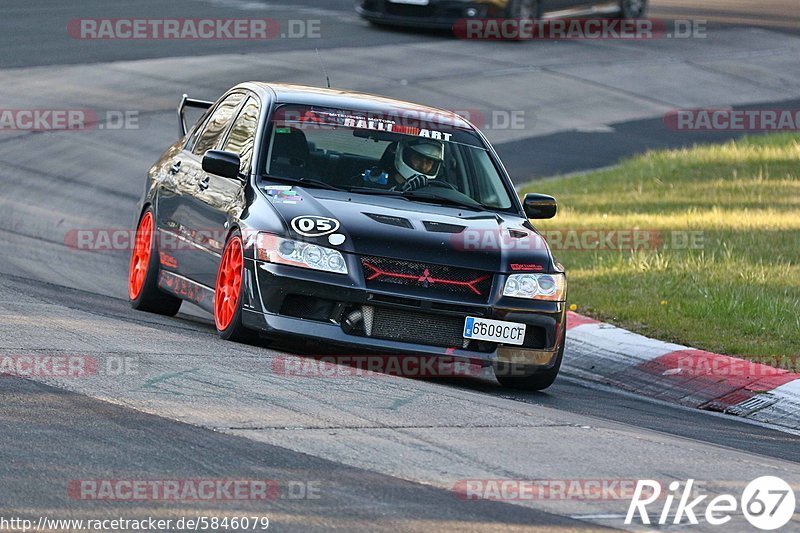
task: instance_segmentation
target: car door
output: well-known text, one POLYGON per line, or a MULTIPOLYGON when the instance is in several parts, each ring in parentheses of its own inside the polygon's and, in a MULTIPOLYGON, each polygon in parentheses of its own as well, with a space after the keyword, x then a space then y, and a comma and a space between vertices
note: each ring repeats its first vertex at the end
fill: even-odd
POLYGON ((230 227, 229 222, 239 218, 245 206, 244 194, 246 181, 250 175, 256 133, 260 118, 261 106, 258 99, 251 94, 240 108, 237 115, 226 135, 222 137, 216 148, 239 155, 240 159, 240 179, 231 179, 209 173, 201 170, 201 178, 195 198, 194 208, 196 212, 193 217, 201 227, 214 229, 208 234, 208 240, 202 243, 211 253, 202 256, 210 261, 204 264, 197 275, 197 281, 209 287, 215 287, 217 271, 230 227))
POLYGON ((244 92, 235 92, 226 96, 209 112, 205 121, 189 138, 183 150, 174 157, 169 170, 170 177, 163 182, 157 198, 157 217, 161 235, 162 266, 193 281, 205 284, 202 280, 208 280, 208 271, 219 259, 221 252, 212 234, 219 233, 224 229, 210 227, 202 218, 202 198, 206 184, 201 162, 206 151, 216 148, 221 143, 245 97, 244 92))

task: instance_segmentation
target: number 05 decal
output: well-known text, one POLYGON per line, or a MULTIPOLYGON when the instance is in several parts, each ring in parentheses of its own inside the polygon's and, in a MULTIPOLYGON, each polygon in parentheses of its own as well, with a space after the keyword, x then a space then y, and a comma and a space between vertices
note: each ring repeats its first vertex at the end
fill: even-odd
POLYGON ((316 216, 301 216, 292 219, 291 226, 294 231, 301 235, 309 237, 317 237, 327 235, 333 233, 339 229, 340 225, 339 221, 332 218, 316 216))

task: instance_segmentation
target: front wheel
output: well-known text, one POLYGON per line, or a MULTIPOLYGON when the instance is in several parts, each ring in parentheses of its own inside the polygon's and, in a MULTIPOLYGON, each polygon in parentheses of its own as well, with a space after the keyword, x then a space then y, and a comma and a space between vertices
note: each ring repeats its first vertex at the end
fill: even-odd
POLYGON ((566 334, 566 329, 564 323, 564 332, 555 365, 550 369, 539 371, 526 366, 507 363, 497 363, 495 367, 495 374, 496 378, 501 385, 508 388, 527 391, 539 391, 544 390, 551 386, 555 381, 559 373, 563 358, 566 334))
POLYGON ((237 230, 230 237, 225 247, 218 271, 214 299, 214 315, 217 332, 222 339, 237 342, 245 342, 251 340, 253 334, 242 325, 242 293, 244 266, 244 251, 242 239, 240 234, 237 230))
POLYGON ((646 14, 648 6, 648 0, 620 0, 620 18, 625 19, 636 19, 644 17, 646 14))

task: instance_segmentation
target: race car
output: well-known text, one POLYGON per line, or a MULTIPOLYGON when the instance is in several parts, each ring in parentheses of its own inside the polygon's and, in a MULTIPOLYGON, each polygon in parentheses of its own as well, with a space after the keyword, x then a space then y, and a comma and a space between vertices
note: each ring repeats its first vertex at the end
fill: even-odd
POLYGON ((529 219, 553 218, 558 208, 554 197, 529 193, 521 202, 494 149, 480 131, 458 114, 383 97, 333 89, 251 82, 235 86, 214 103, 182 97, 179 109, 180 138, 150 167, 140 203, 128 282, 130 302, 135 309, 174 316, 185 299, 213 314, 216 330, 223 340, 315 340, 346 349, 366 349, 383 354, 454 358, 493 367, 500 383, 509 387, 540 390, 554 383, 564 354, 566 275, 529 219), (186 108, 199 108, 204 115, 187 131, 186 108))
POLYGON ((527 19, 606 16, 630 19, 645 17, 649 0, 356 0, 356 11, 363 18, 373 23, 402 26, 448 29, 461 20, 498 18, 527 19))

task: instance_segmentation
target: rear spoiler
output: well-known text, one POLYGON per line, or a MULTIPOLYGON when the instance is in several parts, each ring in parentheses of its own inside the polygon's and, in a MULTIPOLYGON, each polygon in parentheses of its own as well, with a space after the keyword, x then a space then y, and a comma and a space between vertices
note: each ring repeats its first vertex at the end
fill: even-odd
POLYGON ((202 100, 190 99, 187 94, 183 94, 180 103, 178 107, 179 127, 181 137, 185 136, 187 132, 187 126, 185 116, 185 111, 187 107, 202 109, 206 110, 211 108, 215 104, 212 102, 202 100))

